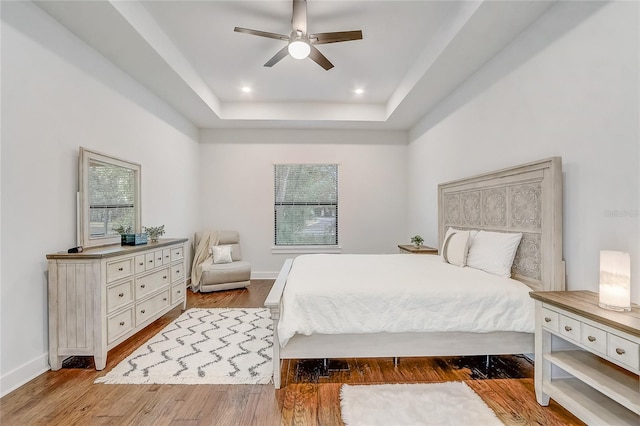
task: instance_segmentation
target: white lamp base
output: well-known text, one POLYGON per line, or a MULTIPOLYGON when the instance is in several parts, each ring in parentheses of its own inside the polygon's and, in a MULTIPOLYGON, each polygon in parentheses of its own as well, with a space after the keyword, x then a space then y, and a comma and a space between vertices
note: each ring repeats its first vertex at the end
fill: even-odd
POLYGON ((621 312, 629 312, 631 311, 631 307, 622 307, 618 306, 610 305, 600 302, 599 305, 602 308, 609 310, 621 312))

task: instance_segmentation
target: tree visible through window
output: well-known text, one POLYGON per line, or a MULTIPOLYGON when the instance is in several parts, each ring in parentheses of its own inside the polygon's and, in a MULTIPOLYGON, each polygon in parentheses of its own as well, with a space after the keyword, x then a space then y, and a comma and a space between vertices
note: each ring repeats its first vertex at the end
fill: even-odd
POLYGON ((275 227, 275 246, 312 245, 338 245, 338 166, 334 164, 282 164, 275 166, 274 174, 275 178, 275 201, 274 205, 275 227))

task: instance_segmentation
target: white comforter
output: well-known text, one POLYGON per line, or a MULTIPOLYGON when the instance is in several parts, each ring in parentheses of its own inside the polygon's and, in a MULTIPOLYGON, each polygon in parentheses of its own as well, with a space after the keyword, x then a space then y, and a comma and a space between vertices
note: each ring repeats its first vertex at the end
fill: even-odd
POLYGON ((295 259, 283 294, 281 317, 277 327, 281 347, 296 333, 307 335, 317 333, 326 334, 396 332, 486 332, 501 331, 534 332, 534 303, 528 294, 531 289, 519 281, 496 276, 468 267, 460 268, 443 262, 439 256, 396 254, 378 255, 314 254, 300 256, 295 259))

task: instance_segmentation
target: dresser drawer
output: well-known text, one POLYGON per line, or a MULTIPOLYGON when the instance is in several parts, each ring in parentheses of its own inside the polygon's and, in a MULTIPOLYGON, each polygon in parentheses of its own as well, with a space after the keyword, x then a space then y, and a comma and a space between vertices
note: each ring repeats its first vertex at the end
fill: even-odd
POLYGON ((184 267, 183 263, 179 263, 171 266, 171 281, 174 282, 178 280, 183 278, 185 276, 184 267))
POLYGON ((136 305, 136 325, 139 325, 143 323, 147 320, 153 317, 160 311, 170 305, 170 293, 168 289, 136 305))
POLYGON ((581 322, 572 318, 568 317, 564 315, 559 315, 559 334, 567 338, 576 342, 581 342, 581 322))
POLYGON ((184 299, 185 295, 186 289, 184 282, 180 283, 172 286, 171 292, 172 292, 171 302, 174 303, 183 299, 184 299))
POLYGON ((614 359, 627 366, 635 370, 640 369, 640 345, 611 333, 609 333, 608 337, 607 354, 610 358, 614 359))
POLYGON ((598 328, 592 326, 584 323, 582 323, 581 328, 581 343, 588 348, 598 353, 606 355, 607 351, 607 332, 598 328))
POLYGON ((136 283, 135 298, 138 300, 146 295, 151 293, 169 284, 170 273, 169 268, 165 268, 150 274, 136 278, 136 283))
POLYGON ((134 268, 133 265, 133 258, 128 258, 120 260, 108 262, 106 266, 106 282, 108 283, 122 279, 131 276, 133 273, 134 268))
POLYGON ((135 269, 135 273, 137 274, 145 271, 146 264, 145 260, 145 256, 146 255, 143 254, 135 256, 134 261, 135 269))
POLYGON ((162 253, 163 259, 162 265, 166 265, 170 264, 171 260, 171 249, 163 249, 162 253))
POLYGON ((161 266, 163 263, 163 254, 162 250, 159 250, 154 252, 155 266, 161 266))
POLYGON ((171 261, 173 261, 181 259, 184 257, 183 248, 184 247, 178 247, 176 248, 172 248, 171 251, 171 261))
POLYGON ((146 271, 153 269, 155 266, 155 256, 153 252, 149 253, 146 253, 145 256, 145 270, 148 270, 146 271))
POLYGON ((542 311, 542 323, 543 327, 555 332, 559 332, 559 314, 556 312, 542 307, 541 313, 542 311))
POLYGON ((108 318, 107 321, 107 340, 109 344, 114 341, 126 333, 130 331, 134 328, 134 320, 133 307, 132 307, 124 311, 108 318))
POLYGON ((133 295, 134 291, 133 286, 133 279, 132 279, 107 287, 107 312, 110 313, 127 304, 133 301, 133 295))

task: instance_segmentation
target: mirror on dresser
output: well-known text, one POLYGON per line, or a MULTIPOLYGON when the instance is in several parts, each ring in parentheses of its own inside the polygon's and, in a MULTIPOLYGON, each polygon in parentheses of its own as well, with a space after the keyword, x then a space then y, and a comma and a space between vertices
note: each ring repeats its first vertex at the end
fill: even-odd
POLYGON ((78 245, 86 248, 120 243, 120 233, 114 229, 120 228, 132 233, 141 233, 141 204, 140 199, 141 165, 80 147, 79 158, 79 190, 78 213, 78 245))

